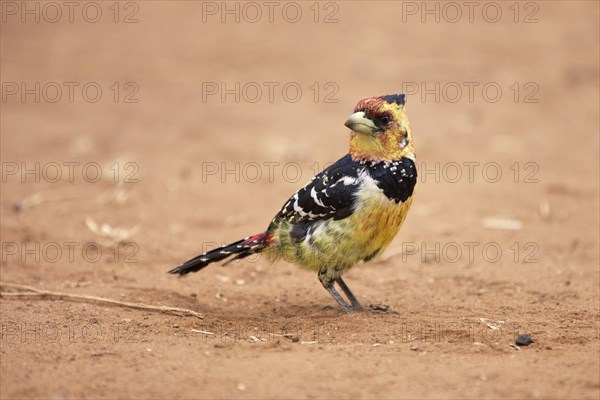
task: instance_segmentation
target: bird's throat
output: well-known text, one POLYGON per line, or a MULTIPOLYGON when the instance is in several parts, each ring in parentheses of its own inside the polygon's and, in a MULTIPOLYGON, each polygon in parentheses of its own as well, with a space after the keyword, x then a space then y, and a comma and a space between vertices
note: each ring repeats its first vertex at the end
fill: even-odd
POLYGON ((368 134, 352 132, 351 135, 349 153, 354 160, 359 161, 372 161, 377 162, 384 161, 397 160, 403 157, 414 158, 412 147, 410 143, 405 147, 401 148, 398 139, 394 136, 382 134, 378 136, 368 134))

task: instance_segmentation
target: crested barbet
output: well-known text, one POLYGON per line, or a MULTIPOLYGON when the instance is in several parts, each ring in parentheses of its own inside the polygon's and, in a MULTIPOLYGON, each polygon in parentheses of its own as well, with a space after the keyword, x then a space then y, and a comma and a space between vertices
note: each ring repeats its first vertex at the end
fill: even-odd
POLYGON ((417 179, 417 174, 411 129, 405 109, 405 95, 397 94, 370 98, 359 101, 354 112, 344 124, 351 130, 349 153, 314 177, 291 197, 273 219, 265 231, 202 254, 169 271, 173 274, 183 275, 200 270, 212 263, 232 257, 230 261, 244 258, 256 253, 267 252, 275 258, 282 258, 317 273, 319 280, 345 312, 363 309, 342 278, 343 274, 360 261, 366 262, 382 253, 396 235, 410 208, 417 179), (351 308, 334 287, 336 282, 350 301, 351 308))

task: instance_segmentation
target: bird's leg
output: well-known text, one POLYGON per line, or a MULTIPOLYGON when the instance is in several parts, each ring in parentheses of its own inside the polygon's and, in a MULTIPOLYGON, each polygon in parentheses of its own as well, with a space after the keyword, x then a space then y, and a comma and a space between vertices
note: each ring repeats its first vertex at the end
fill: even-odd
POLYGON ((327 267, 323 267, 319 272, 318 276, 320 281, 326 290, 327 290, 340 306, 344 312, 348 312, 349 313, 353 311, 347 304, 337 291, 333 285, 336 279, 329 273, 329 269, 327 267))
POLYGON ((334 287, 332 283, 329 287, 326 287, 327 290, 338 303, 344 312, 348 312, 349 313, 353 311, 347 304, 340 295, 334 287))
POLYGON ((348 298, 349 299, 354 310, 358 311, 359 310, 363 310, 363 307, 350 290, 341 277, 337 277, 335 280, 348 298))

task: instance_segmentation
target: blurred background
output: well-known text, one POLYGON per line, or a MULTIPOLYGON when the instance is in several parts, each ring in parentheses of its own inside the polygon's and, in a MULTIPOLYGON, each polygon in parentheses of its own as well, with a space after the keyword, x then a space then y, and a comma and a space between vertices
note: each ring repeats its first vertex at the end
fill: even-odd
POLYGON ((570 397, 593 398, 598 396, 599 58, 599 5, 588 1, 466 2, 345 1, 341 2, 199 2, 183 1, 85 2, 1 1, 1 55, 2 281, 54 290, 189 308, 207 316, 202 323, 157 314, 67 302, 2 299, 3 340, 1 397, 159 396, 213 397, 570 397), (348 283, 365 303, 385 304, 400 314, 340 316, 314 276, 289 264, 257 259, 222 269, 217 266, 182 280, 166 275, 165 271, 202 251, 262 231, 289 196, 319 171, 348 152, 348 130, 342 125, 360 98, 406 92, 420 174, 415 202, 401 233, 381 259, 352 270, 348 283), (480 318, 534 327, 539 346, 525 358, 510 348, 512 330, 491 341, 458 334, 455 340, 424 340, 422 333, 406 337, 406 323, 439 327, 458 322, 489 330, 480 318), (218 332, 224 322, 253 329, 266 321, 281 330, 287 326, 325 326, 315 345, 266 340, 252 346, 251 333, 223 349, 190 329, 218 332), (20 334, 48 321, 64 327, 68 321, 105 328, 101 341, 51 342, 20 334), (108 327, 125 321, 132 342, 105 340, 108 327), (144 387, 128 387, 132 377, 143 375, 144 387), (523 382, 522 367, 532 371, 523 382), (474 254, 466 243, 476 243, 474 254))

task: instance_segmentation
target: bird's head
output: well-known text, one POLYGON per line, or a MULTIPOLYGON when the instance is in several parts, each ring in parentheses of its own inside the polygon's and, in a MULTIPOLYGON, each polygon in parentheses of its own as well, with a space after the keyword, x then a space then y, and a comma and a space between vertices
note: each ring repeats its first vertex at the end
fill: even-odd
POLYGON ((405 112, 405 94, 397 94, 370 98, 359 101, 353 113, 344 124, 351 129, 350 154, 353 159, 360 161, 384 161, 395 160, 405 157, 415 159, 409 120, 405 112))

